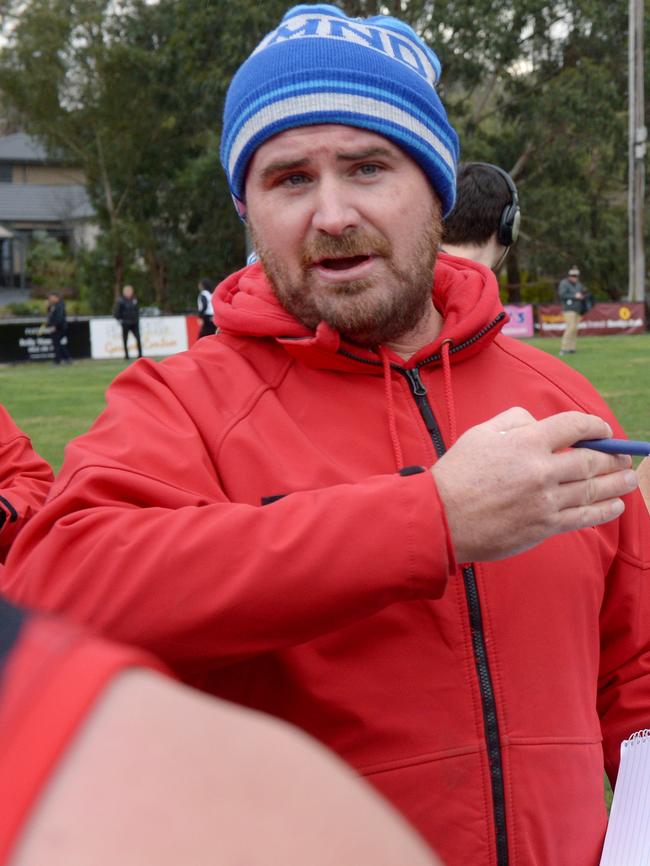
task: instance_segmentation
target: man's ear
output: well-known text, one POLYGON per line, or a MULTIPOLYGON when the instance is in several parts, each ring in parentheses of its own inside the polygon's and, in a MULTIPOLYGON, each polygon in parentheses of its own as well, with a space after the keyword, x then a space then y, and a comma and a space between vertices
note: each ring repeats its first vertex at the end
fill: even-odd
POLYGON ((231 196, 239 217, 242 221, 242 222, 246 223, 247 217, 247 209, 245 203, 233 194, 231 196))

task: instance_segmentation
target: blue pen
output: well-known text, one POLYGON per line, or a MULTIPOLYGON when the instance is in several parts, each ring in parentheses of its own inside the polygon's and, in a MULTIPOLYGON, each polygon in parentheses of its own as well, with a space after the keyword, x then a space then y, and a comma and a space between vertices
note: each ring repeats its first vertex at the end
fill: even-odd
POLYGON ((572 447, 583 447, 607 453, 616 454, 626 454, 636 456, 645 456, 650 455, 650 442, 645 441, 602 438, 604 439, 584 440, 576 442, 572 447))

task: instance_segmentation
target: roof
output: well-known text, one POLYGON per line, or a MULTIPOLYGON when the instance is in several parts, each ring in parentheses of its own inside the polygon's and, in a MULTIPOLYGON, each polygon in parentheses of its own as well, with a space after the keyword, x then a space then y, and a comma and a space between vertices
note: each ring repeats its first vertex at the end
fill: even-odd
POLYGON ((84 188, 79 185, 43 185, 0 183, 0 222, 9 223, 26 221, 33 222, 64 222, 72 220, 93 219, 96 215, 84 188))
POLYGON ((49 157, 45 149, 36 139, 24 133, 20 132, 11 135, 0 137, 0 161, 8 161, 14 163, 27 163, 52 161, 52 157, 49 157))

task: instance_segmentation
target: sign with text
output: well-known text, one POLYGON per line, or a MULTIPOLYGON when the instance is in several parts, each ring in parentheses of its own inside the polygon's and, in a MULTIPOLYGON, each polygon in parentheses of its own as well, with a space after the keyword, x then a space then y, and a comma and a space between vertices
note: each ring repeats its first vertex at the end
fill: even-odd
POLYGON ((522 305, 513 305, 507 304, 505 308, 510 320, 503 328, 502 333, 509 336, 517 338, 528 338, 534 336, 534 314, 532 304, 522 305))
MULTIPOLYGON (((55 356, 53 340, 45 325, 37 320, 14 321, 0 325, 0 362, 7 363, 22 361, 53 361, 55 356)), ((66 345, 72 358, 90 357, 89 321, 85 320, 68 320, 67 340, 66 345)))
MULTIPOLYGON (((159 317, 141 317, 140 322, 140 333, 144 357, 160 357, 174 354, 188 349, 188 337, 185 316, 161 316, 159 317)), ((124 358, 122 328, 119 322, 113 318, 108 317, 90 320, 90 337, 92 357, 96 359, 124 358)), ((130 357, 137 357, 137 346, 134 336, 129 333, 127 345, 130 357)))
MULTIPOLYGON (((646 318, 644 304, 640 302, 623 302, 600 302, 595 304, 590 311, 583 316, 578 325, 579 336, 588 335, 636 334, 646 332, 646 318)), ((561 305, 538 305, 538 333, 544 337, 560 337, 565 328, 561 305)))

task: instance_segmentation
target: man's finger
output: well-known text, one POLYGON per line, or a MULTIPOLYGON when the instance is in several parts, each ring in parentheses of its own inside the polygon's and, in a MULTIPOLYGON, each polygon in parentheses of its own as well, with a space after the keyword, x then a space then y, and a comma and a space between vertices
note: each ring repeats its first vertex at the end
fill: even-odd
POLYGON ((571 449, 555 454, 553 458, 554 476, 560 483, 566 483, 583 480, 588 478, 625 470, 630 468, 632 464, 631 458, 627 455, 612 455, 587 449, 571 449))
POLYGON ((634 470, 629 469, 622 471, 588 478, 584 480, 559 485, 556 501, 559 511, 571 510, 576 508, 592 506, 619 498, 633 491, 638 485, 638 479, 634 470))
POLYGON ((622 499, 616 498, 596 503, 592 505, 566 509, 561 512, 558 528, 558 532, 570 531, 604 524, 620 516, 625 511, 625 505, 622 499))
POLYGON ((569 447, 581 439, 600 438, 609 438, 613 435, 610 425, 600 417, 576 411, 559 413, 548 417, 539 422, 539 431, 546 439, 551 451, 569 447))

